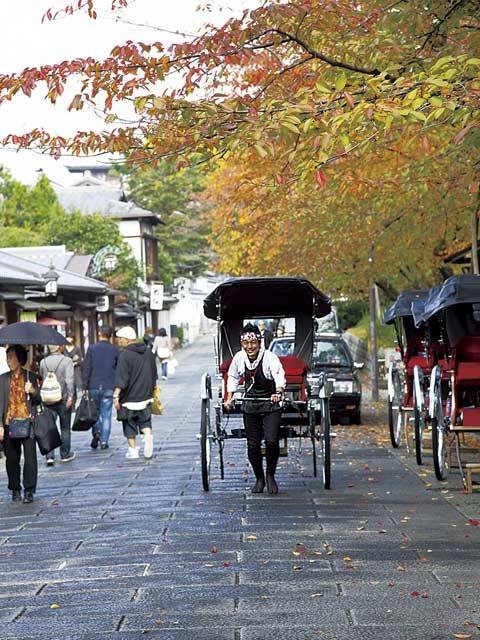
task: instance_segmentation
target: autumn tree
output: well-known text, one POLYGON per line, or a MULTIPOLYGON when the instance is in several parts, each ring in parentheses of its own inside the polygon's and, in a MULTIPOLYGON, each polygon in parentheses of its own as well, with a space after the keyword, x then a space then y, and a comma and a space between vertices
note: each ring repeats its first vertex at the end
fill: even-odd
MULTIPOLYGON (((352 264, 364 264, 373 251, 373 278, 386 273, 396 279, 400 262, 427 278, 433 259, 461 237, 471 211, 476 222, 479 174, 478 139, 480 80, 478 0, 372 0, 355 2, 348 0, 273 0, 217 28, 209 27, 198 37, 166 49, 162 42, 144 43, 127 42, 115 48, 105 60, 81 59, 0 76, 0 101, 12 100, 19 91, 27 95, 46 86, 48 99, 54 103, 72 77, 82 81, 69 109, 80 109, 88 103, 102 107, 109 130, 102 132, 80 132, 69 140, 41 130, 13 133, 4 141, 18 146, 40 146, 54 153, 124 152, 131 163, 154 163, 167 156, 182 166, 195 151, 243 174, 245 161, 257 170, 231 194, 239 197, 229 202, 231 226, 223 227, 225 257, 228 252, 247 269, 269 269, 286 272, 310 268, 325 250, 325 269, 337 279, 333 288, 352 287, 352 264), (256 222, 273 223, 273 227, 288 244, 288 261, 277 246, 265 257, 256 222), (248 238, 259 255, 252 267, 238 255, 242 244, 230 244, 248 238), (350 259, 336 249, 334 235, 351 228, 358 230, 355 238, 345 234, 350 259), (133 103, 136 117, 116 126, 119 104, 133 103), (414 231, 410 248, 401 234, 396 242, 391 236, 410 226, 414 231), (165 84, 171 76, 183 78, 180 85, 165 84), (301 208, 302 198, 308 197, 310 215, 301 208), (438 217, 443 214, 449 220, 441 225, 438 217), (410 186, 418 185, 412 199, 410 186), (418 195, 420 210, 414 216, 418 195), (292 222, 287 233, 284 220, 292 222), (247 216, 253 224, 242 223, 247 216)), ((74 5, 95 17, 95 1, 89 0, 74 5)))

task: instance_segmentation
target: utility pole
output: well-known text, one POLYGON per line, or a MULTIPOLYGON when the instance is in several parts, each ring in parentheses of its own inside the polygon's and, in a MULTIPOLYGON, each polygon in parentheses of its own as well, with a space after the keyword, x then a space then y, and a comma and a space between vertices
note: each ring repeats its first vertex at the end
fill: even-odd
POLYGON ((373 243, 369 251, 368 260, 370 267, 369 290, 370 341, 370 364, 372 395, 372 402, 377 402, 379 398, 378 375, 377 333, 376 330, 376 318, 377 314, 376 305, 376 286, 373 277, 373 259, 374 245, 373 243))

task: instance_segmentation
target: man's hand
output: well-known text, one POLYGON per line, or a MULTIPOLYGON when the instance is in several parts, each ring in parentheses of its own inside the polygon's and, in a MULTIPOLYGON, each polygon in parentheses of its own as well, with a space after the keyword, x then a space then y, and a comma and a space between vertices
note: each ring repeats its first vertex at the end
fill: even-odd
POLYGON ((228 399, 230 400, 226 400, 223 404, 225 412, 229 413, 232 411, 233 405, 233 399, 228 399))
POLYGON ((70 409, 72 407, 73 403, 73 398, 71 397, 67 398, 67 399, 65 404, 67 409, 70 409))
POLYGON ((33 394, 34 392, 34 388, 33 384, 29 381, 28 380, 25 384, 25 393, 28 394, 33 394))
POLYGON ((272 397, 270 398, 272 403, 278 403, 282 401, 283 399, 283 393, 278 391, 270 396, 272 397))
POLYGON ((114 405, 114 407, 117 412, 120 410, 121 406, 121 404, 118 397, 114 397, 113 403, 114 405))
POLYGON ((0 426, 0 442, 3 442, 4 440, 4 427, 2 426, 0 426))

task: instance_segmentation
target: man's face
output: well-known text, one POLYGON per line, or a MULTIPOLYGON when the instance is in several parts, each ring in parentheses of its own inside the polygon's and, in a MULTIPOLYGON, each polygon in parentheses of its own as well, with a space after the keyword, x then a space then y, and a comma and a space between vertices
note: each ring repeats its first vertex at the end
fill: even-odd
POLYGON ((260 349, 260 341, 256 338, 248 337, 242 337, 241 344, 242 348, 246 351, 247 355, 250 359, 254 360, 258 354, 260 349))
POLYGON ((123 349, 127 347, 129 343, 129 340, 125 339, 127 338, 117 337, 117 341, 119 348, 123 349))

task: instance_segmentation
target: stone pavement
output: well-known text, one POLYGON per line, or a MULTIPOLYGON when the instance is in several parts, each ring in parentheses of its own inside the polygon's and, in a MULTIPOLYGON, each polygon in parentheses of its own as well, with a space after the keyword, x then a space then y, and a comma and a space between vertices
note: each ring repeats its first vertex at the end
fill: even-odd
POLYGON ((165 414, 155 421, 155 457, 150 461, 124 459, 125 445, 117 423, 111 450, 91 452, 86 434, 74 435, 77 460, 48 469, 42 465, 36 501, 31 505, 12 504, 5 487, 0 496, 0 639, 131 640, 148 637, 166 640, 329 640, 442 639, 480 636, 480 525, 473 512, 480 502, 470 503, 470 520, 444 498, 459 490, 438 485, 413 472, 400 456, 380 444, 372 426, 338 428, 334 448, 333 489, 327 492, 311 474, 310 444, 293 444, 288 457, 281 460, 279 496, 253 496, 248 492, 252 479, 246 464, 244 441, 226 443, 226 480, 213 479, 209 494, 201 490, 198 446, 200 377, 203 370, 214 368, 210 336, 180 353, 176 376, 164 384, 165 414))

